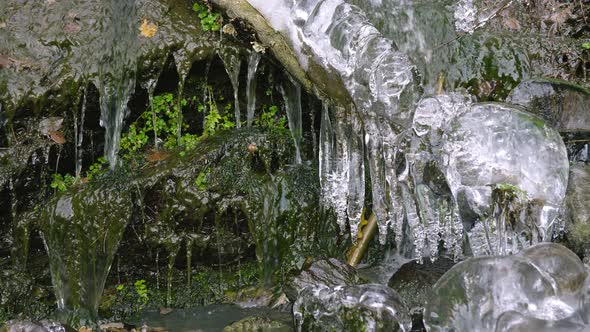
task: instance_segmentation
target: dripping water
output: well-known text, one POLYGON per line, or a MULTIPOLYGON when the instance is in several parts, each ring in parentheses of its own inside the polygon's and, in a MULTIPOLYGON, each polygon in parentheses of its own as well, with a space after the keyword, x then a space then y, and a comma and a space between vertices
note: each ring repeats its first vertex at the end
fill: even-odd
POLYGON ((289 75, 289 80, 283 82, 280 86, 280 90, 283 97, 287 115, 289 126, 289 128, 293 138, 296 152, 295 160, 296 164, 300 164, 302 162, 300 149, 302 137, 302 118, 301 95, 301 86, 289 75))
POLYGON ((207 122, 205 120, 209 112, 209 103, 214 101, 210 101, 209 99, 208 78, 210 69, 212 62, 213 58, 209 58, 206 63, 203 84, 203 95, 202 99, 203 113, 203 131, 207 130, 206 129, 206 124, 207 122))
POLYGON ((80 177, 82 165, 83 157, 83 152, 82 145, 83 147, 84 130, 84 126, 85 118, 87 103, 87 87, 84 87, 82 99, 82 104, 80 112, 81 113, 78 137, 76 143, 76 170, 75 168, 76 177, 80 177))
POLYGON ((123 121, 128 111, 127 104, 135 87, 135 77, 137 57, 137 39, 138 31, 135 25, 137 13, 136 2, 118 1, 108 1, 104 9, 111 14, 111 22, 102 26, 107 31, 104 31, 104 53, 99 72, 98 83, 101 114, 100 119, 100 125, 105 128, 105 141, 104 154, 109 163, 111 169, 114 169, 117 163, 117 156, 121 136, 123 121))
POLYGON ((252 126, 255 111, 256 103, 256 75, 259 63, 261 58, 261 54, 254 51, 249 54, 248 61, 247 86, 246 88, 247 94, 247 125, 248 127, 252 126))
POLYGON ((241 60, 239 55, 236 51, 226 47, 227 48, 222 49, 220 55, 225 67, 225 69, 230 79, 233 88, 234 100, 234 108, 236 124, 236 129, 241 127, 240 113, 239 100, 239 77, 241 66, 241 60))

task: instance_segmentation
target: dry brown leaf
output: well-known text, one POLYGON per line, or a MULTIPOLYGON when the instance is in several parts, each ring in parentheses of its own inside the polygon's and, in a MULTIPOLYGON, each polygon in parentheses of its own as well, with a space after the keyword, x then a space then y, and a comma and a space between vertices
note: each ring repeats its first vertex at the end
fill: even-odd
POLYGON ((58 131, 49 131, 49 136, 55 143, 60 144, 60 145, 65 143, 66 141, 64 136, 62 132, 58 131))
POLYGON ((151 22, 150 22, 146 19, 144 19, 139 29, 141 33, 141 35, 148 38, 152 38, 156 33, 158 28, 157 29, 157 25, 151 22))
POLYGON ((168 152, 160 150, 151 150, 147 152, 145 157, 148 162, 155 162, 167 159, 170 155, 168 152))

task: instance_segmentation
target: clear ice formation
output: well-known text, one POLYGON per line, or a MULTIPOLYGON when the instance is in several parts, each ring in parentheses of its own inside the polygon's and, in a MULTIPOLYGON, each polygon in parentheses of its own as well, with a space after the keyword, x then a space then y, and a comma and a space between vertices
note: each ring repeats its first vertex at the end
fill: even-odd
MULTIPOLYGON (((312 61, 339 75, 353 101, 353 105, 333 105, 326 100, 323 112, 320 139, 320 177, 323 193, 323 204, 335 210, 342 232, 349 226, 354 237, 364 201, 364 158, 369 169, 372 193, 372 209, 379 223, 379 240, 383 244, 389 227, 394 230, 398 247, 404 253, 415 258, 438 256, 441 240, 446 253, 458 257, 464 254, 505 254, 517 251, 533 243, 550 239, 565 192, 568 170, 565 146, 556 131, 548 127, 540 120, 508 105, 492 104, 473 104, 470 97, 458 94, 426 98, 420 101, 421 91, 416 70, 405 54, 375 28, 360 8, 343 0, 324 0, 276 1, 271 5, 261 0, 249 0, 251 4, 279 31, 289 40, 299 59, 300 64, 305 67, 312 61)), ((485 21, 485 12, 479 17, 472 1, 462 1, 455 10, 468 22, 485 21)))
POLYGON ((486 256, 470 258, 456 265, 444 275, 433 287, 433 295, 425 307, 424 322, 430 332, 444 331, 587 331, 590 300, 588 289, 588 274, 584 265, 576 255, 561 245, 549 243, 541 243, 526 249, 517 255, 505 256, 486 256))
POLYGON ((307 287, 302 290, 293 306, 295 325, 299 331, 345 331, 360 330, 369 332, 382 331, 410 331, 411 323, 409 315, 399 295, 387 286, 374 284, 328 287, 324 285, 318 285, 314 287, 307 287))
MULTIPOLYGON (((332 108, 333 112, 345 111, 359 118, 349 124, 359 130, 352 131, 354 141, 364 140, 373 189, 373 210, 379 223, 379 241, 384 242, 388 227, 392 219, 391 212, 395 210, 394 199, 387 194, 395 191, 395 143, 397 135, 411 124, 414 105, 418 98, 420 89, 417 83, 415 69, 406 56, 396 49, 392 41, 385 38, 369 21, 362 10, 341 0, 306 0, 294 2, 285 0, 276 1, 271 4, 261 0, 249 0, 251 4, 261 13, 274 28, 284 34, 291 43, 302 65, 306 67, 311 60, 340 75, 356 105, 342 105, 332 108), (363 125, 356 125, 359 120, 363 125)), ((346 211, 346 218, 340 216, 339 220, 344 230, 346 220, 352 221, 359 216, 358 209, 364 203, 357 200, 363 196, 356 193, 336 202, 325 201, 337 211, 346 211), (348 207, 343 209, 343 199, 348 207), (354 214, 348 216, 348 210, 354 214)), ((349 165, 341 165, 321 175, 321 179, 332 179, 331 184, 339 184, 335 191, 347 192, 350 182, 351 174, 349 165)), ((356 144, 346 144, 346 149, 355 149, 355 151, 346 151, 346 156, 360 157, 356 144)), ((360 170, 355 159, 353 173, 360 170)), ((344 118, 347 114, 336 114, 335 118, 344 118)), ((356 181, 350 185, 356 188, 360 182, 356 181)), ((346 164, 350 158, 340 158, 346 164)))
POLYGON ((463 230, 467 233, 469 245, 464 250, 473 255, 515 253, 525 247, 538 242, 550 240, 556 226, 559 210, 564 200, 569 171, 566 148, 558 132, 536 117, 509 105, 496 103, 472 103, 471 97, 460 94, 450 94, 424 98, 417 107, 409 147, 405 153, 408 176, 400 181, 417 199, 417 218, 413 218, 412 210, 406 211, 408 223, 413 232, 416 257, 429 253, 434 258, 440 233, 447 249, 452 249, 456 257, 461 253, 463 230), (424 250, 425 243, 430 246, 430 250, 424 250))

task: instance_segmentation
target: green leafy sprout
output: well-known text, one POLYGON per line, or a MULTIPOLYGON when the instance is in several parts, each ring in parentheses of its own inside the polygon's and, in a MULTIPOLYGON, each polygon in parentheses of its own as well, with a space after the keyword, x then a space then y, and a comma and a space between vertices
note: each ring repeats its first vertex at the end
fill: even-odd
POLYGON ((201 26, 204 31, 211 31, 215 32, 220 30, 220 22, 219 24, 220 16, 218 13, 211 12, 205 4, 198 2, 194 3, 192 9, 197 14, 201 21, 201 26))
POLYGON ((63 175, 57 173, 52 175, 52 181, 50 185, 50 187, 55 189, 61 192, 65 191, 76 182, 77 178, 69 174, 63 175))

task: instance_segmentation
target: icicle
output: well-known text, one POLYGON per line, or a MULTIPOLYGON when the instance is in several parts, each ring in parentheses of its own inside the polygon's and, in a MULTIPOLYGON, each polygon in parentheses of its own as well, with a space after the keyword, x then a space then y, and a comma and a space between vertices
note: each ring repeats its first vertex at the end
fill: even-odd
POLYGON ((72 109, 73 120, 74 132, 74 155, 76 159, 75 172, 75 176, 79 178, 78 165, 78 151, 79 147, 77 143, 79 139, 78 124, 78 117, 77 113, 80 106, 80 99, 83 98, 81 95, 80 91, 78 91, 75 105, 72 109))
POLYGON ((167 281, 166 302, 167 306, 171 306, 172 302, 172 279, 173 275, 174 263, 176 259, 177 254, 179 250, 179 246, 175 246, 169 253, 167 269, 167 281))
POLYGON ((362 132, 362 125, 358 117, 353 114, 348 116, 351 122, 346 131, 341 139, 347 139, 348 157, 348 184, 347 207, 348 220, 350 225, 352 238, 356 238, 359 223, 364 206, 365 194, 365 181, 364 158, 364 152, 362 132))
POLYGON ((329 113, 329 105, 327 101, 323 101, 321 117, 320 131, 319 138, 319 166, 320 184, 322 188, 325 186, 325 182, 331 168, 332 153, 332 149, 333 141, 335 140, 330 118, 329 113))
POLYGON ((236 123, 236 127, 239 128, 241 127, 240 113, 239 102, 239 77, 241 65, 241 60, 239 54, 235 51, 228 48, 224 48, 220 54, 221 58, 224 63, 226 72, 229 76, 233 88, 234 96, 234 107, 236 123))
POLYGON ((159 249, 156 253, 156 289, 160 290, 160 277, 159 260, 159 249))
POLYGON ((192 57, 186 49, 181 49, 174 53, 174 57, 175 63, 179 77, 178 91, 177 98, 177 139, 177 143, 179 146, 181 142, 182 132, 183 117, 182 110, 182 103, 184 90, 185 80, 188 75, 192 65, 192 57))
POLYGON ((257 52, 253 51, 248 58, 247 89, 247 126, 250 127, 253 121, 256 104, 256 75, 259 62, 261 58, 261 54, 257 52))
POLYGON ((300 164, 302 160, 301 157, 300 148, 302 137, 302 120, 301 97, 301 86, 289 75, 289 82, 285 81, 280 87, 281 94, 283 95, 289 126, 294 141, 296 152, 296 163, 300 164))
POLYGON ((311 98, 308 102, 308 106, 310 121, 310 131, 312 135, 312 149, 314 158, 318 156, 318 144, 316 135, 315 130, 315 117, 316 111, 314 108, 314 104, 311 98))
POLYGON ((208 100, 209 93, 208 84, 208 77, 212 61, 212 58, 209 58, 206 64, 205 69, 203 87, 203 97, 202 101, 203 109, 202 113, 203 117, 203 132, 206 128, 206 123, 205 119, 208 114, 209 101, 208 100))
POLYGON ((81 113, 80 120, 79 133, 77 134, 76 149, 76 167, 75 171, 76 177, 80 177, 83 159, 83 149, 82 149, 84 134, 84 126, 86 110, 87 102, 87 87, 85 87, 83 91, 83 95, 82 106, 80 112, 81 113))
POLYGON ((186 244, 186 250, 187 270, 187 289, 190 289, 191 285, 192 275, 192 267, 191 265, 192 255, 193 239, 190 235, 187 237, 186 244))
POLYGON ((163 59, 160 63, 156 64, 156 70, 151 73, 150 77, 146 79, 142 82, 142 86, 148 93, 148 101, 152 116, 152 123, 154 138, 155 149, 158 149, 159 145, 159 141, 158 137, 156 121, 157 121, 157 116, 154 107, 153 103, 154 93, 156 87, 160 76, 162 71, 165 64, 165 59, 168 57, 163 57, 163 59))
MULTIPOLYGON (((345 109, 341 107, 334 107, 335 121, 332 121, 330 117, 330 108, 327 103, 324 103, 322 114, 322 121, 320 135, 320 179, 322 190, 322 201, 325 206, 333 209, 336 214, 341 233, 345 233, 346 225, 349 220, 347 211, 348 207, 349 173, 350 169, 349 150, 350 145, 347 136, 347 123, 344 122, 345 114, 345 109)), ((351 229, 354 235, 356 235, 356 225, 360 218, 360 212, 358 220, 351 220, 351 229)))

